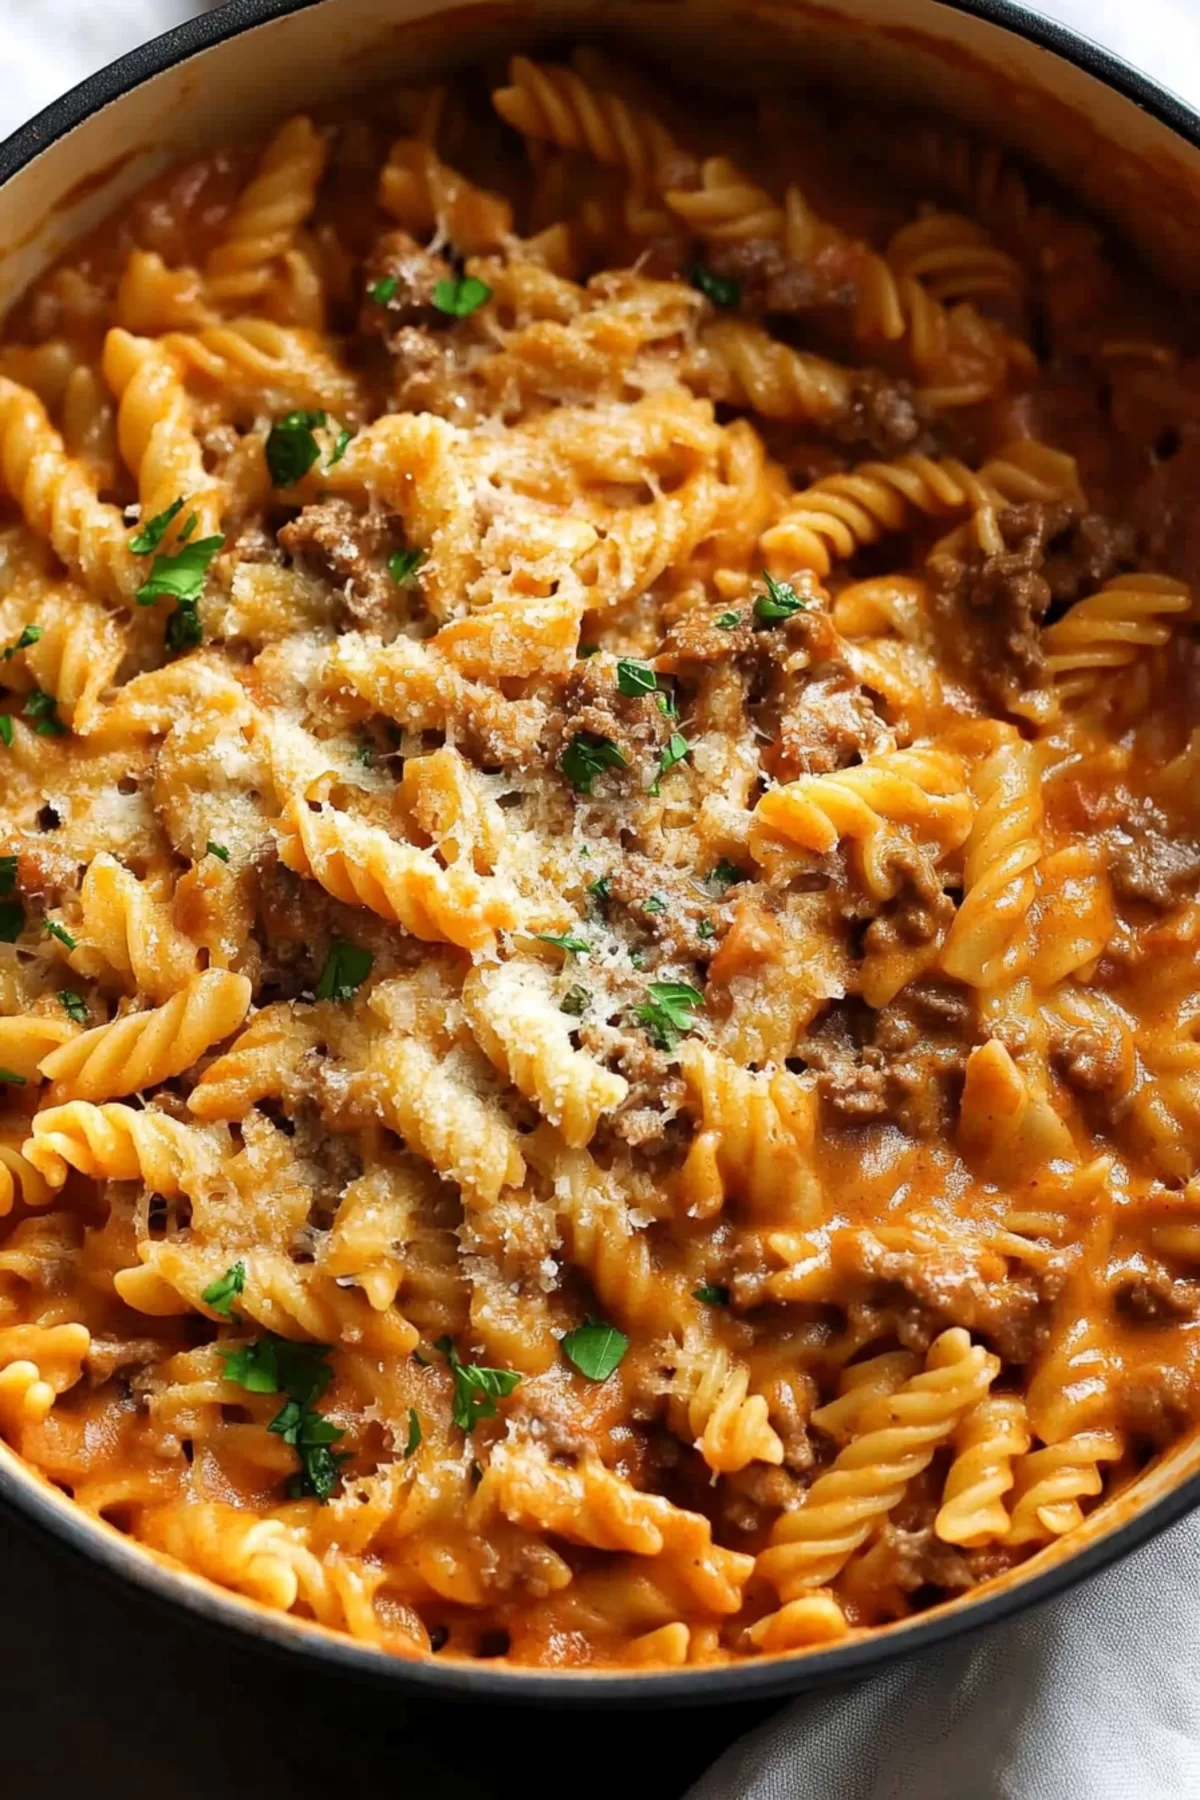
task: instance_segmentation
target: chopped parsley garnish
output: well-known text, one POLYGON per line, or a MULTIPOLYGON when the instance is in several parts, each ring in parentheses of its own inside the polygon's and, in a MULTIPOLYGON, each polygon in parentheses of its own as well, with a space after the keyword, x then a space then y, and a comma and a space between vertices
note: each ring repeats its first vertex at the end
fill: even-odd
POLYGON ((338 432, 333 449, 325 468, 331 468, 341 461, 352 439, 352 433, 348 428, 342 427, 338 432))
POLYGON ((727 859, 722 859, 714 867, 705 879, 706 883, 711 890, 722 892, 745 879, 741 871, 727 859))
POLYGON ((302 1467, 287 1485, 290 1498, 312 1497, 324 1504, 335 1489, 348 1454, 331 1451, 331 1447, 344 1433, 314 1408, 333 1378, 327 1359, 329 1345, 296 1343, 269 1334, 251 1344, 231 1348, 216 1346, 226 1363, 225 1378, 254 1393, 284 1393, 287 1401, 267 1428, 295 1449, 302 1467))
POLYGON ((722 276, 708 269, 701 262, 697 261, 692 264, 689 274, 691 284, 706 296, 714 306, 728 308, 736 306, 741 298, 740 282, 736 279, 722 276))
POLYGON ((799 611, 806 610, 809 604, 807 598, 797 594, 789 583, 776 581, 764 571, 763 576, 767 589, 766 593, 758 596, 755 600, 753 609, 756 618, 763 623, 774 623, 789 618, 799 611))
POLYGON ((0 856, 0 897, 7 897, 15 891, 19 862, 18 857, 16 853, 0 856))
POLYGON ((612 876, 606 874, 588 885, 587 891, 600 903, 606 902, 611 896, 612 876))
POLYGON ((422 1442, 422 1429, 420 1416, 415 1408, 410 1408, 408 1416, 409 1429, 404 1454, 406 1459, 411 1458, 422 1442))
POLYGON ((642 911, 649 914, 661 914, 667 910, 667 902, 663 897, 657 894, 652 894, 643 902, 642 911))
POLYGON ((673 693, 665 691, 659 691, 657 695, 657 703, 660 713, 667 718, 674 718, 678 716, 678 709, 676 699, 673 693))
POLYGON ((160 546, 171 524, 184 507, 185 502, 182 495, 164 511, 151 519, 129 540, 129 547, 132 553, 139 556, 153 554, 160 546))
POLYGON ((76 946, 76 940, 70 932, 60 922, 47 919, 44 923, 46 932, 56 938, 69 950, 74 950, 76 946))
POLYGON ((469 316, 490 298, 492 291, 488 285, 475 276, 443 278, 434 285, 433 304, 438 311, 453 317, 462 318, 469 316))
POLYGON ((698 937, 705 941, 712 939, 715 935, 715 927, 711 919, 704 917, 699 920, 696 928, 698 937))
POLYGON ((316 990, 317 1000, 348 1001, 369 975, 373 964, 373 953, 344 940, 334 940, 330 947, 316 990))
POLYGON ((0 739, 7 748, 12 746, 14 735, 14 728, 12 716, 7 714, 0 714, 0 739))
POLYGON ((389 573, 397 585, 403 585, 414 578, 426 555, 425 550, 419 549, 398 550, 389 557, 387 565, 389 573))
POLYGON ((210 854, 218 858, 221 862, 228 864, 230 860, 230 853, 228 848, 209 839, 206 843, 206 854, 210 854))
POLYGON ((719 616, 715 621, 716 628, 725 631, 734 630, 741 622, 741 615, 735 611, 727 611, 719 616))
POLYGON ((704 1005, 703 995, 689 984, 673 982, 651 982, 648 988, 649 1000, 634 1009, 634 1016, 646 1029, 653 1043, 666 1052, 675 1051, 681 1037, 693 1029, 695 1009, 704 1005))
POLYGON ((563 934, 535 933, 534 937, 538 940, 559 948, 572 957, 590 953, 592 947, 586 939, 570 933, 563 934))
POLYGON ((20 1074, 0 1067, 0 1083, 17 1086, 26 1085, 26 1077, 20 1074))
POLYGON ((590 796, 595 778, 606 769, 627 767, 628 759, 616 744, 605 736, 590 732, 579 732, 565 750, 560 760, 560 767, 580 793, 590 796))
POLYGON ((57 699, 36 685, 27 696, 22 716, 32 722, 36 721, 35 731, 38 736, 57 736, 65 734, 66 728, 56 717, 57 699))
POLYGON ((296 485, 319 459, 320 448, 313 431, 326 425, 326 413, 322 410, 295 410, 272 426, 266 442, 266 460, 273 484, 276 488, 285 489, 296 485))
POLYGON ((628 697, 635 697, 657 691, 657 673, 645 663, 635 659, 623 658, 617 662, 617 683, 620 693, 628 697))
POLYGON ((706 1305, 714 1307, 727 1305, 729 1301, 729 1289, 725 1286, 709 1284, 703 1284, 693 1291, 693 1297, 706 1305))
POLYGON ((649 791, 652 796, 656 796, 660 790, 661 777, 688 756, 690 748, 689 741, 682 733, 673 732, 661 753, 659 767, 659 774, 649 791))
POLYGON ((160 598, 175 598, 177 605, 167 622, 165 637, 168 650, 179 652, 194 648, 202 642, 202 630, 197 610, 211 562, 224 545, 224 536, 214 536, 183 544, 175 553, 157 555, 146 580, 134 595, 138 605, 150 606, 160 598))
POLYGON ((216 1313, 227 1319, 233 1316, 233 1300, 245 1290, 245 1264, 238 1260, 221 1276, 202 1291, 201 1299, 216 1313))
POLYGON ((15 942, 19 937, 25 922, 23 906, 19 900, 0 903, 0 942, 15 942))
POLYGON ((455 1424, 464 1431, 470 1431, 477 1420, 495 1417, 497 1400, 511 1394, 522 1378, 519 1372, 461 1363, 451 1337, 444 1336, 435 1341, 435 1348, 442 1352, 454 1378, 454 1392, 452 1415, 455 1424))
POLYGON ((355 753, 357 762, 365 768, 372 768, 374 760, 374 746, 368 742, 363 742, 357 748, 355 753))
POLYGON ((81 1025, 86 1025, 88 1021, 88 1014, 84 1000, 78 993, 72 990, 63 990, 58 992, 58 997, 69 1018, 74 1022, 81 1025))
POLYGON ((599 1382, 607 1379, 616 1369, 629 1347, 629 1339, 613 1326, 604 1321, 588 1316, 582 1325, 563 1336, 560 1346, 570 1362, 588 1379, 599 1382))
POLYGON ((368 297, 378 304, 385 305, 393 299, 399 286, 399 278, 394 275, 388 275, 377 280, 367 288, 368 297))
POLYGON ((631 964, 635 969, 640 970, 645 966, 645 957, 643 951, 639 948, 634 948, 629 953, 629 959, 631 964))
POLYGON ((589 1005, 590 997, 587 991, 582 986, 574 985, 567 990, 560 1003, 560 1011, 566 1014, 578 1017, 583 1015, 589 1005))
POLYGON ((18 652, 31 646, 39 641, 43 635, 43 627, 33 624, 27 624, 22 630, 19 636, 14 643, 6 648, 3 653, 3 660, 11 660, 18 652))

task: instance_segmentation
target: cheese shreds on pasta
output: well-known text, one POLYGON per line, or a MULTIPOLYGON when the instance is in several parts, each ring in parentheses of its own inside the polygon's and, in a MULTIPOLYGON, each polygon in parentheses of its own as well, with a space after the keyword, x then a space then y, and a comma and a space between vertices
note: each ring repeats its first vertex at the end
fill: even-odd
POLYGON ((931 119, 859 117, 850 101, 702 105, 586 49, 560 65, 517 56, 494 93, 475 74, 312 116, 168 174, 38 281, 9 317, 0 362, 0 1437, 83 1509, 217 1584, 400 1657, 477 1657, 535 1668, 678 1667, 798 1651, 860 1634, 987 1585, 1076 1528, 1200 1419, 1200 664, 1194 627, 1200 449, 1195 322, 1013 159, 931 119))

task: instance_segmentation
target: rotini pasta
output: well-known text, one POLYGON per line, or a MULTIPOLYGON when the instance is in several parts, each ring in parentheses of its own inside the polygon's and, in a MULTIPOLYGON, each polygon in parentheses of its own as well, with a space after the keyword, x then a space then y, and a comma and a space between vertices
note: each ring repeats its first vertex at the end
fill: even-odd
POLYGON ((1194 396, 1184 335, 1159 326, 1160 300, 1006 154, 930 122, 865 122, 784 133, 731 96, 718 126, 647 77, 586 48, 560 66, 517 55, 489 102, 479 71, 337 104, 158 182, 16 303, 0 354, 0 1435, 48 1480, 172 1565, 389 1655, 654 1672, 828 1646, 992 1582, 1074 1531, 1200 1418, 1200 1073, 1194 396))

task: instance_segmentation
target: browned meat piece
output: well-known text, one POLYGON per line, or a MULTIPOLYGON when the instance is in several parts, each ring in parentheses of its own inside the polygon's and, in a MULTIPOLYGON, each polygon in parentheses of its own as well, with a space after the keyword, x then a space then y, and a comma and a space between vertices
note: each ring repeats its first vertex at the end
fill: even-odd
POLYGON ((909 382, 893 379, 874 369, 864 369, 856 373, 848 406, 832 425, 833 434, 841 443, 867 446, 877 457, 891 458, 912 450, 924 429, 909 382))
POLYGON ((700 936, 698 929, 704 919, 713 924, 718 903, 712 897, 698 890, 694 882, 682 871, 662 865, 631 851, 611 876, 611 899, 629 908, 630 919, 665 949, 672 960, 707 961, 714 953, 718 941, 715 928, 711 937, 700 936))
POLYGON ((885 1566, 884 1585, 894 1585, 906 1594, 926 1586, 935 1586, 953 1591, 967 1589, 974 1585, 974 1577, 963 1552, 937 1538, 931 1525, 909 1530, 888 1522, 880 1533, 888 1553, 881 1561, 881 1574, 885 1566))
POLYGON ((365 293, 358 326, 367 337, 381 337, 389 349, 395 349, 395 333, 406 326, 448 324, 450 319, 434 307, 434 292, 439 281, 452 277, 453 271, 445 259, 426 250, 404 231, 394 230, 379 237, 365 268, 365 293), (381 300, 375 297, 381 290, 386 297, 381 300))
POLYGON ((1119 1391, 1122 1426, 1133 1438, 1160 1450, 1179 1438, 1190 1425, 1195 1415, 1196 1397, 1184 1368, 1165 1365, 1153 1365, 1139 1369, 1133 1379, 1123 1383, 1119 1391))
POLYGON ((927 563, 936 609, 946 628, 950 646, 982 692, 998 706, 1008 706, 1017 696, 1046 686, 1049 680, 1039 628, 1051 603, 1051 588, 1044 572, 1047 544, 1074 522, 1075 514, 1071 506, 1030 503, 1000 512, 997 522, 1006 547, 1001 553, 984 553, 980 548, 950 549, 931 554, 927 563))
POLYGON ((939 1024, 937 1017, 903 995, 877 1014, 848 1005, 831 1009, 798 1048, 796 1053, 817 1075, 818 1090, 829 1109, 848 1124, 866 1124, 892 1120, 916 1138, 936 1137, 946 1129, 963 1074, 969 1039, 967 1021, 957 1015, 939 1024))
POLYGON ((1097 1030, 1085 1026, 1064 1031, 1052 1039, 1050 1048, 1051 1060, 1063 1079, 1077 1092, 1088 1094, 1102 1093, 1122 1086, 1127 1073, 1121 1041, 1115 1037, 1107 1038, 1097 1030))
POLYGON ((6 847, 11 855, 14 850, 18 856, 16 892, 29 899, 41 899, 50 904, 57 904, 62 896, 77 889, 79 877, 79 865, 77 859, 56 848, 51 834, 39 838, 24 840, 6 847))
MULTIPOLYGON (((581 732, 605 738, 617 746, 634 776, 646 787, 658 766, 662 749, 675 726, 662 714, 653 694, 625 696, 619 690, 615 658, 604 653, 580 661, 569 678, 563 695, 562 712, 552 723, 564 748, 581 732)), ((561 752, 551 746, 555 761, 561 752)))
POLYGON ((849 240, 831 245, 805 262, 790 261, 780 240, 748 238, 710 245, 707 259, 712 270, 739 281, 743 308, 752 313, 803 314, 822 307, 848 308, 855 304, 864 261, 864 248, 849 240))
POLYGON ((396 522, 381 511, 358 512, 346 499, 329 498, 308 506, 278 533, 281 546, 300 562, 341 589, 348 613, 361 624, 377 627, 394 616, 400 590, 387 568, 387 557, 401 545, 396 522))
POLYGON ((755 634, 749 607, 740 608, 738 624, 730 629, 721 628, 715 622, 723 613, 688 612, 667 631, 655 667, 665 672, 674 672, 684 664, 721 664, 755 649, 755 634))
POLYGON ((1135 1324, 1160 1325, 1195 1317, 1200 1309, 1200 1283, 1169 1276, 1164 1270, 1133 1275, 1115 1290, 1115 1304, 1124 1317, 1135 1324))
POLYGON ((1161 910, 1168 910, 1181 900, 1196 892, 1200 877, 1200 846, 1195 840, 1170 838, 1149 820, 1133 819, 1110 838, 1110 872, 1115 893, 1120 900, 1145 902, 1161 910))
POLYGON ((446 334, 433 335, 424 327, 404 325, 394 331, 387 342, 393 357, 393 373, 390 406, 393 411, 430 411, 464 425, 472 422, 472 411, 464 397, 468 385, 458 342, 446 334))
POLYGON ((985 1280, 969 1244, 960 1247, 952 1243, 901 1250, 889 1249, 867 1229, 847 1234, 843 1268, 882 1286, 885 1304, 887 1288, 898 1289, 914 1303, 909 1332, 902 1317, 896 1324, 897 1334, 912 1347, 924 1346, 943 1327, 956 1324, 985 1339, 1007 1363, 1022 1364, 1029 1361, 1044 1341, 1049 1325, 1049 1304, 1059 1284, 1058 1274, 1041 1272, 1037 1282, 1026 1276, 1012 1276, 1001 1281, 985 1280))
POLYGON ((1132 528, 1126 524, 1118 524, 1099 513, 1086 515, 1070 528, 1064 539, 1056 542, 1045 563, 1044 575, 1054 601, 1070 603, 1100 586, 1124 568, 1131 568, 1134 562, 1135 538, 1132 528))
POLYGON ((886 739, 886 728, 867 693, 843 664, 835 661, 821 668, 803 687, 781 718, 778 746, 772 769, 778 780, 791 780, 802 774, 823 774, 845 767, 872 754, 886 739))
POLYGON ((162 1342, 147 1338, 110 1338, 93 1336, 85 1360, 86 1377, 91 1386, 100 1386, 127 1369, 137 1369, 160 1361, 162 1353, 162 1342))

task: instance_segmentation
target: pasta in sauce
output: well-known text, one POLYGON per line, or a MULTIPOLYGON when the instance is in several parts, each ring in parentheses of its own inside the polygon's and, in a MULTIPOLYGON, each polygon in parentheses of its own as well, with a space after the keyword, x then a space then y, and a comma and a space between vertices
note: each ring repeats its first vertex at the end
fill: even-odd
POLYGON ((1123 270, 1117 250, 999 151, 932 122, 693 107, 596 51, 385 95, 170 172, 33 287, 0 345, 0 1015, 0 1436, 84 1509, 217 1583, 405 1658, 437 1653, 544 1667, 697 1665, 827 1644, 979 1588, 1073 1529, 1200 1414, 1200 712, 1193 597, 1200 411, 1181 310, 1123 270))

